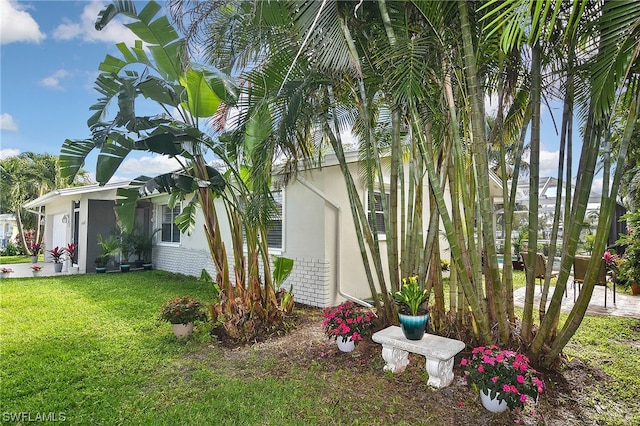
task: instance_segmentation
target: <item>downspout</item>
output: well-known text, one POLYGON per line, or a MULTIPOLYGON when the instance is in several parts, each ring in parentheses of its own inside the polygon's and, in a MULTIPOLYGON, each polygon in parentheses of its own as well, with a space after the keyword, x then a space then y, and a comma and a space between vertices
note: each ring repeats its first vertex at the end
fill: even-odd
POLYGON ((345 299, 352 301, 368 308, 372 308, 374 306, 367 302, 347 294, 342 291, 341 284, 341 262, 340 264, 341 254, 340 233, 342 225, 342 220, 341 207, 335 202, 330 199, 325 193, 301 176, 297 176, 296 178, 301 184, 324 200, 327 203, 336 211, 337 221, 335 229, 335 280, 338 294, 345 299))

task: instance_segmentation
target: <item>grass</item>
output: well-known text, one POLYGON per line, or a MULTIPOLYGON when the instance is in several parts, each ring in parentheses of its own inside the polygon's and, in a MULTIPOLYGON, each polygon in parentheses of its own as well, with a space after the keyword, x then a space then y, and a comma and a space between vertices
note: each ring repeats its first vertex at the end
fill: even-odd
MULTIPOLYGON (((0 410, 4 413, 63 413, 69 424, 151 424, 155 425, 196 424, 373 424, 379 412, 402 420, 403 399, 382 387, 368 386, 369 380, 384 381, 386 376, 360 377, 350 369, 328 372, 314 360, 308 365, 285 364, 281 358, 249 355, 229 365, 228 359, 236 352, 223 348, 210 338, 207 324, 198 324, 194 336, 179 342, 171 333, 169 324, 156 322, 161 305, 171 297, 187 294, 208 302, 213 297, 210 285, 186 277, 152 271, 143 273, 89 275, 1 280, 0 285, 0 410)), ((567 348, 566 352, 602 369, 614 379, 593 397, 594 404, 602 404, 605 396, 623 407, 634 407, 635 398, 640 392, 640 369, 634 361, 640 356, 640 320, 606 317, 587 317, 583 326, 567 348)), ((405 375, 396 379, 412 383, 425 378, 405 375)), ((604 423, 622 423, 625 413, 616 418, 607 417, 604 423)), ((425 417, 426 424, 437 424, 437 417, 425 417)), ((381 371, 382 363, 374 370, 381 371)))
MULTIPOLYGON (((27 263, 31 263, 31 256, 23 255, 17 255, 13 256, 0 256, 0 264, 3 265, 14 264, 27 263)), ((44 254, 40 254, 38 258, 39 263, 44 261, 44 254)))

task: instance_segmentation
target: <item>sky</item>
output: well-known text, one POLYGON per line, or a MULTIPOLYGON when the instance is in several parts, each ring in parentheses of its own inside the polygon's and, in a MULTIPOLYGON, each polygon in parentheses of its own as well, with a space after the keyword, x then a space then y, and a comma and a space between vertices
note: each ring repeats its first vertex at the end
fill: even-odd
MULTIPOLYGON (((59 156, 64 139, 84 139, 91 135, 86 123, 91 114, 89 107, 97 102, 99 95, 94 89, 94 82, 99 73, 97 68, 107 54, 120 56, 115 44, 124 41, 131 46, 136 38, 123 24, 126 18, 118 17, 102 31, 95 30, 94 24, 99 13, 110 2, 92 1, 26 1, 0 0, 0 159, 24 152, 47 153, 59 156)), ((174 160, 142 152, 134 152, 119 167, 115 179, 129 179, 144 174, 151 176, 176 169, 174 160)), ((96 154, 87 159, 84 169, 91 173, 95 171, 96 154)))
MULTIPOLYGON (((91 116, 89 108, 99 97, 93 86, 100 62, 109 54, 120 56, 114 44, 122 42, 132 45, 135 37, 123 24, 125 18, 118 17, 102 31, 94 30, 94 24, 99 12, 110 3, 99 1, 28 1, 0 0, 0 159, 24 152, 47 153, 58 155, 65 139, 83 139, 91 136, 85 121, 91 116)), ((176 164, 173 160, 150 154, 137 152, 130 155, 119 168, 115 179, 129 179, 143 174, 151 176, 173 170, 176 164)), ((556 176, 558 157, 558 138, 553 128, 549 112, 543 113, 541 159, 541 176, 556 176)), ((87 159, 84 169, 94 173, 96 154, 87 159)), ((553 114, 560 115, 559 107, 553 114)))

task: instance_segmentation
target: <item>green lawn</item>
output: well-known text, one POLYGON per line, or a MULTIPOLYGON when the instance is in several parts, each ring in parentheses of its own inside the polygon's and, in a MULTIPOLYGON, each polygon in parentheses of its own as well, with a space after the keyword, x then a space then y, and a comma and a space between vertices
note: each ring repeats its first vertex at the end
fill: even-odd
MULTIPOLYGON (((15 256, 0 256, 0 264, 3 265, 15 264, 24 263, 31 263, 31 256, 23 255, 17 255, 15 256)), ((38 258, 39 263, 44 261, 44 254, 40 254, 38 258)))
MULTIPOLYGON (((340 424, 385 424, 385 419, 393 418, 395 423, 437 424, 440 414, 428 410, 417 423, 402 416, 402 409, 407 403, 407 396, 390 395, 385 386, 395 383, 408 386, 409 398, 417 392, 423 397, 438 398, 445 393, 428 389, 422 376, 403 375, 393 379, 381 373, 382 364, 378 353, 370 370, 343 369, 326 371, 331 359, 317 358, 303 365, 280 357, 244 351, 246 358, 237 359, 234 350, 224 349, 209 337, 208 324, 199 324, 193 337, 182 341, 173 338, 169 324, 156 322, 160 307, 169 298, 186 294, 208 301, 213 297, 211 285, 188 278, 151 270, 143 273, 68 276, 46 278, 8 279, 0 281, 0 412, 5 413, 62 413, 69 424, 340 424)), ((640 393, 640 368, 632 361, 640 356, 640 321, 617 318, 587 317, 585 324, 566 351, 602 369, 614 379, 592 395, 594 406, 608 406, 605 397, 620 403, 623 413, 602 421, 608 424, 624 423, 624 407, 634 407, 636 394, 640 393)), ((444 410, 461 410, 451 398, 451 407, 444 410)), ((419 398, 409 404, 422 404, 419 398)))

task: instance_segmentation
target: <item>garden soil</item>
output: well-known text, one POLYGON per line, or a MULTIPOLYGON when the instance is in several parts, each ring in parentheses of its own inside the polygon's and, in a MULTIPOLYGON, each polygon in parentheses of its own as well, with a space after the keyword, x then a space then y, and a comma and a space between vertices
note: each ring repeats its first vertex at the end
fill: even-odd
MULTIPOLYGON (((295 310, 295 328, 290 333, 279 336, 271 336, 251 345, 227 347, 224 352, 229 367, 247 370, 246 359, 252 359, 253 368, 258 369, 262 360, 274 360, 265 371, 254 371, 258 375, 290 378, 293 370, 303 371, 313 368, 324 374, 339 374, 347 370, 351 373, 349 387, 358 391, 360 399, 373 398, 381 399, 381 406, 385 406, 385 397, 400 401, 401 409, 370 411, 371 424, 488 425, 594 425, 609 424, 601 420, 603 411, 613 409, 619 412, 617 419, 624 417, 628 407, 617 407, 615 401, 606 400, 607 408, 597 403, 605 392, 605 385, 612 379, 600 370, 589 367, 577 357, 565 362, 562 371, 545 371, 540 374, 545 383, 545 390, 536 403, 528 402, 524 408, 497 414, 490 413, 483 408, 476 391, 467 387, 459 361, 470 354, 464 351, 455 357, 454 380, 451 385, 442 389, 435 389, 426 385, 427 379, 424 357, 410 353, 410 364, 403 373, 393 374, 383 371, 384 362, 381 357, 381 346, 367 338, 350 353, 341 353, 336 344, 325 337, 322 327, 322 310, 301 306, 295 310)), ((338 401, 323 400, 320 404, 338 404, 338 401)))

